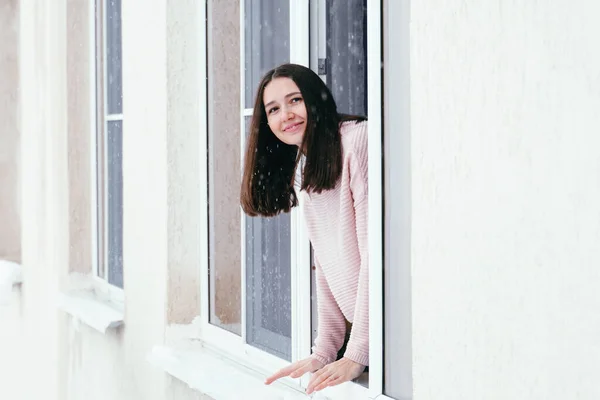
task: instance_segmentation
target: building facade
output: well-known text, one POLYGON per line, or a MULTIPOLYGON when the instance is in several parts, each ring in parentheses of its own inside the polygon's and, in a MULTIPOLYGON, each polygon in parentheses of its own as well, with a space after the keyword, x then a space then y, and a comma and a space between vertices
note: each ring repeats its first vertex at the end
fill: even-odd
POLYGON ((596 20, 600 7, 594 1, 533 3, 464 1, 460 2, 373 0, 152 0, 144 3, 115 0, 7 0, 0 8, 0 260, 20 265, 19 279, 5 272, 6 301, 0 307, 0 398, 21 400, 130 399, 303 399, 307 378, 263 386, 268 373, 310 353, 316 319, 310 249, 300 210, 270 219, 244 217, 239 206, 240 169, 247 125, 258 80, 265 71, 283 62, 301 63, 317 71, 330 87, 342 112, 366 115, 369 120, 370 369, 358 381, 325 390, 313 398, 399 400, 508 399, 600 399, 596 377, 600 359, 600 273, 600 112, 600 59, 594 40, 600 33, 596 20))

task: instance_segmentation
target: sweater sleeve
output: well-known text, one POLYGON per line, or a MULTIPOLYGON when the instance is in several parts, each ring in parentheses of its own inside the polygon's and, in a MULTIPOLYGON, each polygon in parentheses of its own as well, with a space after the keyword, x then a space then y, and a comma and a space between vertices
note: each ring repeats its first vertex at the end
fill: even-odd
POLYGON ((324 275, 321 267, 315 255, 315 270, 317 297, 318 321, 317 335, 313 349, 313 356, 325 365, 326 365, 336 360, 338 351, 342 347, 346 333, 346 324, 345 319, 339 307, 336 302, 324 275))
POLYGON ((353 323, 350 338, 344 356, 360 364, 369 365, 369 274, 368 251, 368 163, 366 133, 357 142, 356 153, 351 166, 351 185, 354 196, 354 204, 356 231, 360 257, 360 265, 357 295, 355 306, 353 323))

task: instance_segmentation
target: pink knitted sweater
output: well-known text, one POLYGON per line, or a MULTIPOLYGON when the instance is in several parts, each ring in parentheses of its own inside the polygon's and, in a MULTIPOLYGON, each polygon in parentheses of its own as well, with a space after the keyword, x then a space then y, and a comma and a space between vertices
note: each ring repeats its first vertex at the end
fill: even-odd
POLYGON ((343 152, 343 169, 341 177, 335 188, 318 194, 301 192, 301 204, 305 213, 308 234, 314 249, 317 287, 318 319, 318 333, 312 355, 325 364, 335 361, 338 352, 344 342, 346 330, 346 320, 352 323, 351 335, 344 356, 363 365, 369 365, 369 334, 368 240, 367 236, 368 214, 368 164, 367 121, 358 123, 351 121, 342 124, 341 129, 343 152))

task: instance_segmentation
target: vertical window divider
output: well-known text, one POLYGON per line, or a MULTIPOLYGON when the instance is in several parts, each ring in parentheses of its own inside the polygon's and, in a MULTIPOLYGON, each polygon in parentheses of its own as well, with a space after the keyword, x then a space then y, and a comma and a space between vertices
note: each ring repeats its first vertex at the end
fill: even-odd
POLYGON ((90 171, 92 176, 91 183, 91 200, 90 204, 91 210, 91 226, 92 272, 93 276, 98 276, 100 269, 100 261, 98 256, 101 248, 99 241, 100 240, 98 219, 100 214, 98 208, 98 201, 100 194, 98 186, 99 182, 97 171, 97 167, 99 160, 98 149, 97 144, 99 117, 98 91, 100 91, 97 65, 98 55, 97 39, 98 33, 97 1, 90 2, 89 17, 90 36, 89 39, 89 52, 90 60, 89 64, 90 88, 90 133, 91 137, 90 144, 90 171))
POLYGON ((320 60, 326 60, 326 64, 328 62, 327 57, 327 19, 326 0, 312 0, 310 12, 311 48, 310 46, 311 69, 317 72, 323 81, 327 84, 327 74, 322 74, 319 70, 319 64, 320 60))
POLYGON ((95 5, 95 33, 94 44, 95 52, 96 90, 94 91, 96 98, 96 122, 95 137, 96 153, 98 162, 94 167, 94 173, 96 177, 97 188, 96 207, 96 220, 99 229, 97 233, 98 237, 97 266, 96 277, 103 277, 106 273, 106 251, 105 251, 107 240, 106 229, 107 225, 106 214, 106 206, 105 202, 106 192, 102 177, 104 176, 106 147, 104 137, 105 125, 106 99, 105 46, 105 28, 104 24, 105 12, 104 0, 96 0, 95 5))
POLYGON ((311 321, 311 302, 310 289, 311 285, 310 254, 310 244, 304 224, 304 216, 299 206, 292 214, 292 245, 292 285, 291 289, 292 301, 292 361, 309 357, 311 353, 312 332, 311 321))
MULTIPOLYGON (((292 212, 291 224, 292 228, 292 262, 291 266, 292 286, 292 361, 308 357, 311 353, 312 332, 311 319, 311 291, 310 244, 304 224, 304 218, 301 207, 296 207, 292 212)), ((310 18, 310 2, 303 0, 290 0, 290 62, 310 67, 310 27, 308 22, 310 18)), ((309 378, 306 376, 301 379, 302 386, 307 387, 309 378)))
MULTIPOLYGON (((244 151, 246 142, 245 115, 245 110, 246 106, 245 101, 245 0, 240 0, 240 40, 239 44, 240 52, 240 127, 240 176, 242 175, 244 162, 244 151)), ((241 280, 241 335, 243 343, 247 343, 247 299, 246 271, 247 267, 246 263, 247 259, 246 252, 246 217, 240 206, 240 228, 241 232, 240 236, 241 260, 240 266, 241 270, 240 276, 241 280)))
POLYGON ((199 226, 200 230, 200 252, 201 256, 200 271, 200 328, 208 325, 210 316, 210 303, 209 299, 210 293, 209 271, 210 267, 209 254, 209 220, 208 196, 209 192, 208 145, 208 71, 207 46, 208 42, 207 31, 209 27, 207 16, 208 1, 202 1, 198 3, 200 17, 200 21, 204 21, 204 29, 199 29, 198 47, 197 51, 199 56, 199 75, 198 80, 200 88, 199 99, 200 110, 199 114, 200 122, 200 127, 205 129, 200 134, 199 144, 200 148, 200 158, 199 162, 200 174, 200 206, 201 208, 199 226))
POLYGON ((107 120, 108 110, 107 65, 109 61, 107 58, 107 23, 106 25, 107 11, 106 0, 100 0, 101 4, 101 20, 98 22, 101 30, 101 44, 102 88, 102 114, 100 115, 101 121, 102 155, 101 172, 104 179, 99 181, 103 188, 101 201, 102 207, 101 219, 102 217, 102 242, 103 244, 101 248, 102 258, 103 279, 108 281, 109 271, 109 254, 108 250, 109 240, 109 220, 107 198, 108 190, 106 186, 108 171, 107 160, 108 138, 108 125, 107 120))
POLYGON ((369 146, 368 150, 369 166, 369 224, 368 228, 369 236, 369 308, 370 312, 369 331, 369 392, 371 399, 383 394, 383 329, 384 325, 383 312, 383 255, 382 246, 383 240, 382 229, 383 225, 382 216, 382 183, 382 90, 381 13, 381 0, 367 0, 367 70, 368 110, 372 110, 369 116, 368 131, 369 146))
POLYGON ((290 0, 290 10, 294 10, 290 14, 290 62, 303 65, 309 68, 310 64, 309 49, 310 51, 310 41, 308 23, 310 16, 309 2, 305 0, 290 0))

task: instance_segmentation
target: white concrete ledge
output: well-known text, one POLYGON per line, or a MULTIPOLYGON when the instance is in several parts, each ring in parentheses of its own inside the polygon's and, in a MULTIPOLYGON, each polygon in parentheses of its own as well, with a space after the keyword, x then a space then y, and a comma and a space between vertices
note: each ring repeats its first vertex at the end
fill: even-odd
POLYGON ((92 289, 80 289, 58 294, 58 308, 80 321, 104 334, 107 329, 113 329, 118 327, 124 323, 124 312, 122 307, 99 295, 92 289))
POLYGON ((13 286, 22 284, 22 266, 17 263, 5 260, 0 260, 0 304, 8 304, 10 300, 12 294, 13 286))
POLYGON ((369 399, 368 390, 352 383, 347 383, 308 395, 303 392, 280 383, 275 383, 268 386, 264 385, 264 376, 248 367, 243 366, 224 356, 202 345, 202 340, 180 340, 175 344, 164 346, 155 346, 147 357, 148 361, 153 365, 185 383, 191 388, 216 400, 304 400, 308 399, 319 400, 362 400, 369 399))
POLYGON ((216 400, 303 400, 311 398, 324 400, 329 399, 321 394, 309 396, 301 392, 280 384, 275 384, 268 386, 263 384, 264 377, 253 371, 235 363, 206 348, 202 347, 192 349, 186 348, 156 346, 148 356, 148 362, 187 384, 191 389, 196 390, 216 400))

